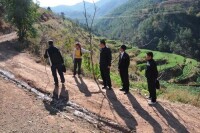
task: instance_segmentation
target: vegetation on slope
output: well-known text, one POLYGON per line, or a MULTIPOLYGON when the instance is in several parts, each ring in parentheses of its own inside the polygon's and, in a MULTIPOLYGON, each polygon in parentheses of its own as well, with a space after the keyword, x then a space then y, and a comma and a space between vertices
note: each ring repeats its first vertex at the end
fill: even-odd
POLYGON ((173 2, 162 2, 165 0, 145 0, 141 1, 137 0, 132 0, 119 7, 108 15, 95 26, 97 27, 95 31, 97 35, 105 36, 112 39, 121 39, 124 43, 128 43, 132 46, 136 46, 140 48, 144 48, 154 50, 158 50, 163 52, 167 52, 174 53, 189 57, 194 58, 199 60, 200 52, 200 41, 199 37, 200 33, 200 7, 200 1, 198 0, 185 1, 173 2))
MULTIPOLYGON (((56 15, 49 11, 39 8, 38 13, 39 18, 37 19, 37 23, 34 24, 34 28, 36 29, 37 33, 35 38, 28 37, 28 49, 42 59, 44 50, 47 48, 47 40, 52 39, 56 42, 56 46, 60 48, 64 56, 67 67, 71 69, 73 66, 71 54, 74 47, 74 42, 78 41, 82 42, 84 48, 89 49, 88 40, 88 33, 73 22, 69 20, 56 15)), ((197 84, 200 80, 199 73, 199 63, 195 60, 178 55, 154 51, 156 61, 158 62, 159 66, 158 66, 161 78, 162 90, 158 91, 158 95, 165 97, 165 98, 186 103, 191 103, 198 106, 199 102, 198 94, 199 90, 194 87, 185 87, 176 85, 173 83, 184 84, 189 84, 193 85, 197 84), (183 95, 171 95, 175 92, 183 95), (188 97, 189 98, 183 101, 184 97, 188 97), (197 101, 197 103, 193 102, 197 101), (184 88, 186 89, 179 89, 184 88)), ((128 50, 131 57, 130 74, 131 88, 135 88, 139 89, 143 93, 147 94, 147 87, 146 82, 144 76, 145 62, 144 58, 145 54, 148 50, 135 48, 132 48, 128 50)), ((119 87, 121 84, 117 68, 118 53, 118 49, 121 44, 120 41, 107 40, 108 46, 112 48, 113 54, 113 59, 117 59, 112 65, 111 76, 114 86, 119 87)), ((83 58, 83 74, 91 77, 91 64, 89 55, 85 54, 83 58)), ((94 53, 95 69, 95 74, 99 77, 99 72, 98 57, 99 53, 97 45, 93 49, 94 53)), ((99 37, 95 37, 92 43, 98 44, 99 37)))

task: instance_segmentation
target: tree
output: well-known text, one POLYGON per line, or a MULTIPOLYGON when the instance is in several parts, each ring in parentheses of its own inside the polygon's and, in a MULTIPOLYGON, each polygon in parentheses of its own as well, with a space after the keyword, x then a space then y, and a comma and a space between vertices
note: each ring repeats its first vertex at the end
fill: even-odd
POLYGON ((47 7, 47 10, 50 12, 52 12, 51 7, 47 7))
POLYGON ((95 4, 93 0, 94 8, 94 12, 92 17, 90 21, 90 15, 88 15, 86 7, 86 2, 83 0, 84 8, 84 15, 86 23, 86 29, 89 33, 89 37, 90 51, 92 51, 90 55, 91 59, 92 67, 93 77, 96 82, 95 70, 94 69, 93 54, 93 47, 94 47, 92 43, 93 35, 92 33, 93 29, 94 20, 96 15, 97 9, 96 5, 95 4))
POLYGON ((65 13, 63 12, 61 12, 61 16, 64 22, 65 18, 65 13))
POLYGON ((36 31, 34 27, 33 26, 34 22, 36 22, 38 16, 37 11, 38 6, 35 4, 34 4, 32 0, 3 0, 3 4, 4 3, 7 16, 7 20, 14 25, 18 29, 17 34, 18 32, 19 41, 23 41, 22 42, 30 35, 34 37, 36 35, 36 31))

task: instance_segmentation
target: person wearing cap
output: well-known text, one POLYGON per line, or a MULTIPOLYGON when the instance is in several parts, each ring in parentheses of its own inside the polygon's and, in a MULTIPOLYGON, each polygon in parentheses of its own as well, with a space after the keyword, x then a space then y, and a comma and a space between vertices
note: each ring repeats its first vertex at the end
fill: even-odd
POLYGON ((90 51, 83 48, 82 48, 80 43, 78 41, 75 46, 74 53, 73 51, 73 55, 74 69, 73 76, 74 78, 77 72, 76 71, 78 66, 78 74, 80 77, 81 73, 81 69, 82 59, 82 54, 85 53, 90 53, 90 51))
POLYGON ((129 55, 125 52, 127 47, 124 45, 123 44, 120 48, 120 52, 119 59, 118 68, 120 75, 122 83, 122 89, 120 89, 120 91, 124 91, 125 93, 123 94, 128 94, 129 92, 129 77, 128 70, 130 63, 130 59, 129 55))
POLYGON ((110 75, 111 62, 112 58, 112 54, 110 48, 106 47, 106 43, 105 40, 101 40, 99 45, 101 49, 100 52, 100 60, 99 65, 100 63, 100 68, 101 76, 103 81, 103 85, 104 85, 102 89, 106 89, 108 86, 110 91, 111 89, 112 91, 112 87, 110 75))
POLYGON ((147 65, 145 73, 145 78, 146 76, 147 80, 149 95, 148 100, 149 98, 148 104, 151 105, 156 104, 156 98, 157 100, 156 93, 156 81, 158 77, 158 74, 157 65, 154 59, 153 58, 153 54, 152 52, 148 52, 146 55, 147 65))
POLYGON ((45 59, 49 58, 49 60, 51 68, 52 73, 54 80, 55 87, 56 86, 60 85, 58 83, 57 70, 58 72, 58 73, 60 76, 61 81, 64 85, 65 81, 64 75, 62 70, 62 66, 64 63, 63 57, 62 56, 59 50, 60 49, 58 49, 53 45, 53 41, 51 40, 47 43, 49 44, 49 48, 47 49, 46 50, 44 56, 44 58, 47 58, 45 59))

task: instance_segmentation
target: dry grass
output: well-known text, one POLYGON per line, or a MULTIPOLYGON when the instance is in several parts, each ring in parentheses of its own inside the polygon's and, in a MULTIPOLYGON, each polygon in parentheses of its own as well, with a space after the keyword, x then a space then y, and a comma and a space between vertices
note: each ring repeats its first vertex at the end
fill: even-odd
POLYGON ((176 102, 177 101, 182 103, 189 104, 199 107, 200 107, 200 99, 198 97, 198 93, 194 94, 189 91, 190 90, 182 89, 170 89, 166 91, 161 97, 163 97, 163 98, 173 102, 176 102))

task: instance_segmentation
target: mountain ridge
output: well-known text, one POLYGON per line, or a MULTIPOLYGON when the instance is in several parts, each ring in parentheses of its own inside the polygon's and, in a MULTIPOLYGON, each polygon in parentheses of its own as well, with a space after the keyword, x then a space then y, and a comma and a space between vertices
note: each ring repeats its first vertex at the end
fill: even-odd
MULTIPOLYGON (((114 9, 128 1, 129 0, 122 0, 124 1, 118 0, 101 0, 95 3, 86 2, 86 5, 87 11, 90 15, 94 13, 94 3, 97 8, 96 16, 97 18, 105 15, 114 9)), ((64 12, 66 16, 72 19, 83 19, 84 6, 83 2, 81 2, 77 4, 72 6, 68 6, 62 5, 54 7, 51 7, 52 11, 56 13, 59 13, 64 12)))

